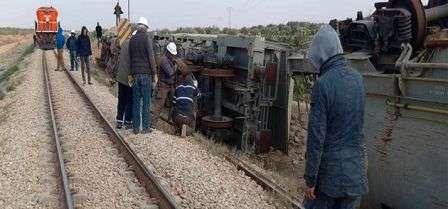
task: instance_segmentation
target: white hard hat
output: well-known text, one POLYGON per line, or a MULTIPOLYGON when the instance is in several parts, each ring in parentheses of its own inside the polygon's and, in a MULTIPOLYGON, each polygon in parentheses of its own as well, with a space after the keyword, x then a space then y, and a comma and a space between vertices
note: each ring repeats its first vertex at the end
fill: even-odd
POLYGON ((69 33, 75 34, 76 33, 75 30, 71 30, 71 32, 69 33))
POLYGON ((144 17, 140 17, 138 23, 139 24, 145 25, 145 26, 149 27, 148 22, 148 20, 144 17))
POLYGON ((173 55, 177 55, 177 47, 175 43, 171 42, 166 46, 168 47, 166 47, 169 52, 173 55))

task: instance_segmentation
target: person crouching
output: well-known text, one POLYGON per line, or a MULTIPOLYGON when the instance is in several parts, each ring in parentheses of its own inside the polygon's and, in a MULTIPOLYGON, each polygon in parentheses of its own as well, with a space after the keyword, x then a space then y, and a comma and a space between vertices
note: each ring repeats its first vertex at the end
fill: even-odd
POLYGON ((176 129, 176 134, 180 134, 182 137, 186 137, 187 126, 191 126, 194 119, 194 115, 193 110, 194 102, 200 94, 197 86, 197 82, 189 71, 181 75, 180 82, 176 87, 174 93, 174 110, 173 119, 176 129))
POLYGON ((160 70, 158 74, 159 78, 159 82, 157 82, 156 90, 157 88, 155 99, 155 104, 153 112, 153 121, 152 126, 155 128, 157 125, 160 115, 165 104, 166 99, 169 93, 174 87, 174 79, 176 71, 175 58, 177 54, 177 49, 176 44, 172 42, 167 45, 166 50, 163 56, 160 61, 160 70))

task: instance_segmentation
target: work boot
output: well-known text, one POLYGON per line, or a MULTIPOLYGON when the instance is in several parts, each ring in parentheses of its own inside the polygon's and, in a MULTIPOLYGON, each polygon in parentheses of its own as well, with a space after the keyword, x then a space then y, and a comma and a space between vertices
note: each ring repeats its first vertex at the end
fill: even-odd
POLYGON ((131 122, 125 122, 125 129, 128 130, 132 129, 133 127, 133 123, 131 122))
POLYGON ((153 129, 152 128, 148 128, 148 129, 141 130, 143 131, 140 133, 144 134, 147 134, 152 133, 153 129))
POLYGON ((121 129, 123 126, 124 125, 120 122, 117 122, 116 127, 117 129, 121 129))
POLYGON ((138 135, 140 132, 138 129, 133 129, 133 134, 138 135))

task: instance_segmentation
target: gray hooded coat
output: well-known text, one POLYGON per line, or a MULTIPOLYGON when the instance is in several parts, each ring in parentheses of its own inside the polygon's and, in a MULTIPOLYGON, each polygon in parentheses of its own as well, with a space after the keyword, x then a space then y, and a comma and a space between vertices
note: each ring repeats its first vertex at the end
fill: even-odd
POLYGON ((122 84, 128 86, 129 86, 128 77, 131 73, 130 66, 129 45, 129 40, 125 40, 127 41, 124 41, 121 47, 119 57, 119 61, 118 70, 116 76, 116 80, 122 84))
POLYGON ((320 76, 313 87, 311 99, 311 112, 309 119, 308 136, 306 158, 306 167, 304 176, 307 186, 316 188, 318 192, 322 192, 331 197, 336 198, 349 196, 354 197, 361 196, 367 191, 366 187, 367 183, 365 171, 365 145, 363 139, 363 123, 365 96, 363 80, 360 74, 349 66, 342 54, 343 50, 338 35, 330 25, 323 25, 315 36, 309 50, 308 57, 313 65, 319 72, 320 76))

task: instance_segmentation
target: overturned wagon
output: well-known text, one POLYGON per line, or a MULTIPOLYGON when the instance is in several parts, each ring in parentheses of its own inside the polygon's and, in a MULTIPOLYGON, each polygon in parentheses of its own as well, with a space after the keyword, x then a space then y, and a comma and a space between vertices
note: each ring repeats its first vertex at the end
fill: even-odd
POLYGON ((255 37, 243 37, 224 35, 178 34, 169 35, 155 35, 155 46, 161 53, 168 42, 173 41, 179 46, 180 56, 186 60, 195 72, 202 95, 198 103, 197 127, 209 135, 227 140, 248 151, 267 151, 271 146, 287 152, 288 146, 288 117, 290 80, 287 59, 289 52, 289 46, 271 42, 255 37))
MULTIPOLYGON (((339 31, 346 55, 354 68, 361 72, 364 78, 367 94, 364 130, 368 153, 368 167, 369 193, 365 197, 361 208, 384 209, 428 209, 448 209, 448 63, 448 4, 444 1, 430 1, 425 8, 419 0, 392 0, 375 4, 376 11, 365 19, 360 11, 356 20, 332 21, 332 25, 339 31)), ((289 60, 295 64, 300 60, 289 60)), ((297 71, 306 71, 304 67, 297 71)))

